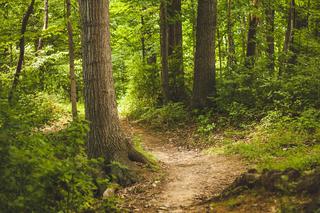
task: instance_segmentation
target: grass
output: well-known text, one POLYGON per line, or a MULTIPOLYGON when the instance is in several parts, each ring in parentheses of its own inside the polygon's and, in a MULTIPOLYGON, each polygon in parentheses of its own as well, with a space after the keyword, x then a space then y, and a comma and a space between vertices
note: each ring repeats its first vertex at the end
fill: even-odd
POLYGON ((309 113, 296 118, 280 117, 276 119, 270 118, 263 119, 254 129, 241 130, 227 129, 212 143, 212 147, 206 150, 207 153, 214 154, 235 154, 241 156, 254 166, 258 170, 268 169, 283 170, 290 168, 294 168, 302 171, 312 169, 320 165, 320 123, 317 116, 310 116, 310 113, 309 113))
POLYGON ((230 144, 225 147, 225 152, 233 154, 239 154, 251 162, 256 164, 258 169, 274 169, 283 170, 287 168, 294 168, 300 170, 309 169, 317 165, 320 165, 320 144, 308 144, 308 141, 313 140, 320 140, 315 135, 311 135, 305 132, 297 132, 291 129, 283 128, 276 129, 269 132, 265 131, 255 133, 251 139, 247 141, 242 141, 234 144, 230 144))

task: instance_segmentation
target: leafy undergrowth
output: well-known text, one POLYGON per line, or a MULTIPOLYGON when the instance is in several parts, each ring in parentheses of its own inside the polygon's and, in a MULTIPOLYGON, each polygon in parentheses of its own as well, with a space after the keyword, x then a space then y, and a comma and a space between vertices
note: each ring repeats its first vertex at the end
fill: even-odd
POLYGON ((213 212, 229 212, 242 213, 253 212, 251 213, 260 212, 303 212, 302 206, 311 201, 309 198, 297 196, 289 195, 284 196, 280 197, 274 194, 264 190, 250 190, 238 195, 233 197, 229 199, 217 201, 210 205, 210 210, 213 212))
POLYGON ((250 118, 245 117, 245 110, 236 111, 233 107, 227 115, 220 115, 208 110, 202 111, 195 110, 191 112, 181 103, 171 103, 160 108, 148 107, 145 112, 141 109, 139 112, 135 111, 128 117, 144 125, 144 126, 166 132, 172 140, 180 145, 189 147, 206 149, 206 152, 211 153, 240 155, 258 170, 269 169, 284 170, 288 168, 294 168, 300 170, 308 170, 320 164, 320 111, 313 108, 307 109, 299 113, 289 113, 285 114, 278 111, 272 111, 267 113, 260 121, 252 120, 252 112, 248 112, 250 118), (184 140, 175 140, 175 138, 183 138, 184 140), (238 124, 235 120, 239 120, 238 124))
POLYGON ((104 200, 99 199, 101 193, 107 188, 110 183, 109 179, 101 174, 102 169, 102 161, 96 160, 91 160, 87 157, 84 144, 85 140, 85 136, 88 130, 87 122, 80 119, 70 123, 68 118, 66 122, 62 122, 63 125, 54 129, 47 128, 53 123, 63 120, 63 116, 70 117, 70 113, 65 108, 55 97, 42 93, 32 95, 21 95, 16 103, 12 106, 8 105, 6 97, 0 99, 0 186, 0 205, 3 212, 75 212, 92 211, 99 212, 112 211, 116 210, 116 200, 112 199, 104 200))
POLYGON ((263 209, 265 204, 271 213, 270 208, 282 212, 316 212, 320 210, 320 190, 319 186, 320 158, 320 114, 319 110, 313 109, 309 109, 296 116, 288 115, 273 111, 263 118, 260 123, 253 128, 245 130, 241 130, 225 131, 222 137, 217 140, 214 146, 207 151, 212 153, 235 154, 239 155, 246 159, 252 167, 258 169, 254 172, 245 174, 234 182, 221 196, 221 200, 212 204, 217 208, 228 209, 230 204, 234 203, 239 205, 230 205, 235 208, 230 212, 245 212, 246 208, 253 208, 258 207, 263 209), (260 192, 257 198, 253 193, 260 192), (262 198, 260 204, 259 197, 262 198))
MULTIPOLYGON (((317 205, 317 200, 311 198, 315 196, 301 191, 294 191, 287 193, 285 189, 287 185, 296 185, 301 182, 307 177, 313 178, 313 174, 318 174, 320 163, 320 111, 313 108, 306 109, 300 112, 291 112, 271 111, 263 114, 264 116, 259 115, 260 119, 255 118, 252 111, 248 112, 241 108, 238 112, 235 106, 226 114, 217 114, 211 111, 195 111, 189 112, 188 109, 181 104, 172 104, 161 108, 149 108, 144 114, 142 109, 139 114, 135 114, 132 118, 148 127, 163 131, 169 136, 169 140, 184 146, 195 148, 202 148, 205 152, 215 154, 238 155, 245 159, 251 167, 257 169, 257 174, 261 175, 267 171, 270 173, 281 174, 286 171, 291 170, 297 171, 300 175, 296 181, 291 183, 286 179, 286 175, 281 175, 277 178, 283 182, 279 189, 274 191, 270 190, 273 187, 258 187, 248 188, 244 187, 240 192, 235 195, 213 203, 214 210, 221 209, 221 212, 252 212, 268 208, 279 211, 286 212, 292 212, 301 210, 305 204, 317 205), (175 140, 175 138, 183 138, 184 140, 175 140), (258 191, 261 195, 257 196, 258 191), (245 116, 249 113, 249 117, 245 116)), ((303 188, 308 186, 301 184, 303 188)))
POLYGON ((320 165, 320 112, 314 109, 310 109, 303 112, 300 116, 294 117, 284 116, 277 112, 273 112, 266 116, 254 130, 243 140, 239 140, 236 142, 225 143, 224 149, 226 153, 239 154, 248 160, 249 162, 254 163, 259 170, 266 169, 284 170, 288 168, 294 168, 302 171, 314 168, 316 166, 320 165))

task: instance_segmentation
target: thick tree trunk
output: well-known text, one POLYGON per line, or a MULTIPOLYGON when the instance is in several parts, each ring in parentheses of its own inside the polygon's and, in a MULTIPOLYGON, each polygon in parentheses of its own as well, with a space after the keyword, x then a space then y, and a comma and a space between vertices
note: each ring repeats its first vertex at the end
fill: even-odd
POLYGON ((168 13, 168 52, 169 72, 172 77, 172 85, 170 85, 170 99, 174 101, 181 101, 185 99, 185 93, 184 76, 183 63, 182 40, 182 32, 181 9, 181 0, 171 0, 167 7, 168 13))
POLYGON ((168 54, 168 22, 167 5, 167 1, 165 0, 161 0, 160 9, 160 35, 161 55, 161 62, 162 66, 161 73, 161 78, 162 82, 161 82, 164 101, 165 102, 169 101, 170 97, 169 90, 169 75, 168 54))
MULTIPOLYGON (((254 66, 255 62, 256 49, 257 43, 256 38, 257 32, 257 28, 259 20, 256 14, 251 14, 249 18, 249 26, 247 39, 247 43, 246 60, 245 65, 247 68, 251 68, 254 66)), ((253 0, 253 4, 256 9, 258 5, 258 0, 253 0)))
POLYGON ((19 43, 20 52, 17 66, 13 81, 11 89, 9 92, 8 99, 9 102, 12 103, 13 96, 19 81, 19 79, 21 72, 23 64, 25 51, 25 35, 24 35, 26 31, 29 18, 33 12, 35 0, 31 0, 31 1, 25 14, 24 15, 22 22, 21 29, 21 37, 19 43))
POLYGON ((70 82, 70 90, 71 88, 70 96, 72 108, 72 113, 73 119, 76 119, 77 117, 77 98, 76 79, 75 72, 74 55, 74 51, 73 34, 73 30, 71 18, 71 2, 70 0, 66 0, 67 10, 67 25, 68 37, 69 57, 69 62, 70 82))
POLYGON ((234 40, 233 35, 233 20, 231 12, 232 8, 232 0, 227 0, 227 25, 228 43, 228 63, 229 69, 232 69, 233 67, 236 63, 236 57, 234 40))
POLYGON ((143 156, 135 150, 130 142, 125 136, 121 129, 117 110, 112 72, 110 37, 109 14, 109 0, 79 0, 82 25, 82 39, 83 61, 85 109, 86 118, 90 123, 90 130, 88 134, 87 145, 87 151, 90 158, 104 157, 106 162, 117 161, 126 164, 130 164, 130 161, 148 162, 143 156))
POLYGON ((211 101, 207 98, 214 96, 215 92, 215 42, 216 20, 216 0, 199 0, 198 5, 197 31, 196 40, 195 68, 194 73, 194 82, 192 102, 192 106, 196 108, 202 108, 208 106, 211 101))
MULTIPOLYGON (((49 18, 49 0, 44 0, 44 11, 43 26, 43 30, 46 30, 48 28, 49 18)), ((40 37, 38 41, 38 43, 37 50, 41 50, 43 47, 43 38, 40 37)))

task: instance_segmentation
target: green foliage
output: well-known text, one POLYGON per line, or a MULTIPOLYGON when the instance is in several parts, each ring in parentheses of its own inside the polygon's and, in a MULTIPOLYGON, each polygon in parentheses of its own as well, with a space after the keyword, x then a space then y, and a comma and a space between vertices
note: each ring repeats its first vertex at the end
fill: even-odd
POLYGON ((228 152, 240 154, 249 160, 256 163, 259 168, 279 169, 283 170, 291 167, 303 170, 312 168, 315 166, 320 165, 320 133, 319 110, 312 109, 308 109, 296 117, 283 116, 280 112, 270 112, 261 122, 256 131, 249 140, 239 142, 235 144, 228 145, 227 148, 228 152))
POLYGON ((185 124, 188 120, 192 119, 191 115, 188 113, 183 103, 169 103, 169 104, 162 106, 164 107, 156 108, 150 107, 141 114, 136 114, 135 117, 138 121, 150 125, 150 127, 155 128, 161 129, 170 128, 181 126, 185 124))
POLYGON ((150 153, 145 150, 142 146, 141 142, 141 138, 137 136, 136 135, 133 139, 133 143, 136 150, 140 153, 144 155, 144 157, 146 157, 151 164, 152 169, 157 170, 161 169, 160 168, 158 164, 158 162, 156 158, 150 153))
POLYGON ((40 130, 43 125, 47 124, 57 118, 56 114, 60 114, 64 111, 58 107, 54 98, 45 94, 32 95, 22 96, 14 106, 8 106, 6 100, 1 99, 0 106, 0 171, 1 175, 0 180, 0 205, 3 211, 8 212, 55 212, 64 211, 79 212, 87 210, 94 210, 97 206, 97 200, 94 196, 97 189, 106 180, 99 180, 98 177, 101 170, 101 161, 97 160, 89 160, 86 154, 84 143, 85 136, 88 130, 88 126, 86 122, 80 120, 71 123, 66 128, 56 132, 47 132, 40 130))
POLYGON ((196 119, 197 123, 197 132, 202 135, 209 135, 207 134, 212 133, 212 131, 216 129, 216 125, 212 120, 212 111, 207 112, 209 113, 203 114, 198 115, 196 119))

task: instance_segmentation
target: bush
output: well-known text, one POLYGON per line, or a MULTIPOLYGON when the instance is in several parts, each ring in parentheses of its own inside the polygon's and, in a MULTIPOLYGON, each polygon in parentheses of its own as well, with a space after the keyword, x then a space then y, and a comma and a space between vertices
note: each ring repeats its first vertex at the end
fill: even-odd
POLYGON ((261 169, 267 168, 270 169, 279 169, 283 170, 291 167, 302 170, 310 169, 320 165, 320 127, 319 110, 312 109, 308 109, 296 117, 285 115, 283 113, 276 111, 271 112, 264 118, 251 136, 250 141, 243 141, 236 144, 232 144, 227 147, 228 152, 239 154, 251 161, 257 163, 257 166, 261 169))
POLYGON ((196 121, 197 119, 197 132, 202 135, 207 135, 213 131, 215 128, 216 130, 216 125, 212 119, 213 115, 212 111, 209 111, 209 112, 205 114, 201 114, 197 116, 196 121))
POLYGON ((27 96, 20 98, 18 102, 13 106, 8 105, 6 99, 1 99, 0 104, 0 204, 3 212, 81 212, 87 210, 93 210, 99 207, 95 194, 99 191, 99 186, 106 188, 108 183, 108 179, 99 179, 99 173, 101 173, 101 161, 95 160, 89 160, 85 152, 84 140, 88 129, 87 123, 81 120, 70 123, 68 127, 58 132, 47 133, 38 130, 38 128, 52 120, 56 117, 54 113, 61 110, 55 103, 53 99, 44 94, 38 94, 33 96, 27 96))

